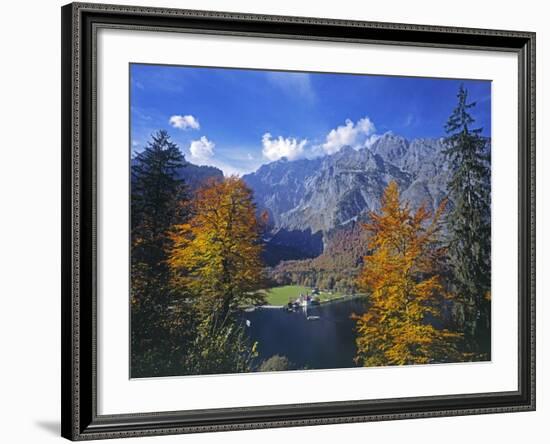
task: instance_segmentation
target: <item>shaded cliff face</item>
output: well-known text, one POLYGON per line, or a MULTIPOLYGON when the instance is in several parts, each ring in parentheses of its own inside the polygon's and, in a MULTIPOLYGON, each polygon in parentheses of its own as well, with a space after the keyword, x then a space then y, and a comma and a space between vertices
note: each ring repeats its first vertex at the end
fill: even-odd
POLYGON ((177 174, 179 178, 184 180, 185 184, 189 187, 190 191, 194 191, 208 180, 211 179, 216 179, 223 180, 223 172, 217 168, 210 166, 201 166, 185 161, 183 166, 178 169, 177 174))
MULTIPOLYGON (((218 168, 210 166, 201 166, 193 164, 184 159, 181 166, 176 171, 176 176, 183 181, 191 192, 197 189, 207 181, 211 179, 223 179, 223 172, 218 168)), ((130 167, 136 165, 136 160, 131 158, 130 167)))
POLYGON ((267 238, 267 250, 273 239, 279 254, 286 245, 293 253, 291 259, 312 257, 318 254, 319 242, 328 232, 345 226, 351 222, 364 219, 369 211, 378 209, 383 191, 392 179, 398 183, 404 200, 408 201, 414 209, 423 204, 433 211, 447 195, 447 184, 450 174, 443 153, 443 139, 415 139, 410 141, 400 136, 388 133, 376 140, 370 147, 357 150, 346 146, 335 154, 315 159, 304 159, 291 162, 282 160, 265 165, 256 171, 243 177, 254 193, 259 210, 267 210, 270 216, 271 236, 267 238))
POLYGON ((396 180, 402 189, 409 186, 411 179, 410 175, 400 170, 391 164, 386 162, 379 156, 366 149, 357 151, 350 147, 345 147, 336 154, 325 157, 315 175, 306 181, 302 198, 295 207, 280 216, 280 226, 289 229, 309 229, 314 233, 319 231, 326 232, 363 215, 368 211, 377 208, 381 194, 391 180, 396 180))
POLYGON ((253 190, 256 203, 259 209, 268 211, 271 226, 275 228, 287 228, 288 226, 282 219, 284 214, 291 211, 299 205, 308 189, 308 181, 316 175, 322 162, 322 159, 305 159, 290 161, 283 159, 261 166, 256 172, 243 176, 244 181, 253 190))

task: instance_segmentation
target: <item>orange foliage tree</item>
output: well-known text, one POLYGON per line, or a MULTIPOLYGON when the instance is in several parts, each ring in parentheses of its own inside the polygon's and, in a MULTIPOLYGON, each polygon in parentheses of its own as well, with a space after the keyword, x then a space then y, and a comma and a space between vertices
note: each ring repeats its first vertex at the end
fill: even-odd
POLYGON ((262 225, 257 219, 251 191, 240 178, 233 176, 222 180, 211 180, 198 190, 191 209, 192 216, 188 222, 174 227, 172 239, 173 247, 169 260, 169 264, 174 273, 176 284, 186 292, 195 300, 200 316, 218 319, 222 324, 230 311, 239 305, 264 301, 262 294, 257 292, 264 284, 261 255, 262 247, 260 241, 262 225))
POLYGON ((370 212, 370 223, 363 225, 369 234, 369 248, 372 253, 364 257, 364 266, 357 283, 360 290, 367 292, 370 298, 370 305, 366 313, 361 316, 355 316, 357 332, 357 351, 356 362, 366 366, 419 364, 456 360, 458 355, 456 344, 461 335, 444 329, 437 329, 432 323, 441 315, 442 300, 451 297, 446 293, 439 272, 443 251, 437 244, 439 221, 446 202, 443 202, 433 216, 422 206, 414 213, 406 202, 401 206, 398 185, 392 181, 383 194, 380 212, 370 212))

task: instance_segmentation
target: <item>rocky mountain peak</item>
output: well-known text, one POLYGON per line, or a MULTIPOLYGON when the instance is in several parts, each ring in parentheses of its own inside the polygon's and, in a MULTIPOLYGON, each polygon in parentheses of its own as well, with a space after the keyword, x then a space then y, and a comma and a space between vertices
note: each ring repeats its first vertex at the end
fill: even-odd
POLYGON ((443 152, 445 147, 442 138, 421 138, 410 140, 389 132, 382 135, 369 146, 359 149, 344 145, 337 153, 314 159, 280 160, 260 167, 256 172, 243 176, 244 181, 252 188, 259 211, 266 209, 270 215, 273 238, 279 253, 287 248, 293 251, 293 258, 300 258, 300 248, 304 248, 303 257, 311 257, 317 253, 318 245, 328 233, 345 227, 349 222, 366 219, 369 211, 378 209, 383 191, 391 181, 396 181, 400 188, 402 200, 407 200, 414 209, 423 204, 433 211, 448 194, 447 188, 450 172, 443 152), (311 251, 310 245, 315 245, 315 252, 311 251))

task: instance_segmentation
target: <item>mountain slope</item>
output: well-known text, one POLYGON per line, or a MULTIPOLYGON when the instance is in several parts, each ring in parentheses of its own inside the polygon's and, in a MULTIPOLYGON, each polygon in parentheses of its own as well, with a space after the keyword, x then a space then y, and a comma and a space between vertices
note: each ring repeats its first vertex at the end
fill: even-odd
POLYGON ((283 158, 277 161, 262 166, 254 173, 244 175, 243 179, 254 192, 256 202, 259 208, 267 210, 270 218, 270 223, 275 227, 282 227, 289 228, 280 220, 283 214, 295 208, 300 202, 307 189, 307 181, 314 177, 323 161, 319 158, 315 159, 303 159, 292 161, 283 158))
POLYGON ((379 196, 391 180, 396 180, 402 189, 408 187, 411 181, 410 175, 400 170, 391 164, 384 162, 382 158, 365 149, 357 151, 350 147, 344 147, 338 153, 324 158, 319 169, 316 174, 305 182, 304 193, 298 205, 280 216, 281 226, 288 229, 309 229, 314 233, 319 231, 326 232, 334 228, 377 208, 379 203, 379 196))
POLYGON ((415 139, 410 141, 392 133, 385 133, 369 147, 358 150, 346 146, 334 154, 321 158, 292 161, 282 160, 265 165, 243 178, 253 191, 259 210, 267 210, 270 216, 272 238, 267 238, 267 250, 276 245, 279 252, 287 248, 294 253, 286 259, 295 259, 313 257, 319 254, 319 240, 324 244, 328 232, 344 227, 351 222, 365 219, 369 211, 378 209, 383 191, 390 181, 395 180, 399 185, 403 200, 408 201, 414 209, 423 204, 433 211, 447 195, 447 185, 449 173, 443 152, 443 139, 415 139))
POLYGON ((220 169, 210 166, 201 166, 193 164, 185 160, 182 167, 178 168, 177 173, 178 177, 184 181, 191 191, 193 191, 200 187, 204 182, 212 178, 219 179, 219 180, 223 179, 223 173, 220 169))

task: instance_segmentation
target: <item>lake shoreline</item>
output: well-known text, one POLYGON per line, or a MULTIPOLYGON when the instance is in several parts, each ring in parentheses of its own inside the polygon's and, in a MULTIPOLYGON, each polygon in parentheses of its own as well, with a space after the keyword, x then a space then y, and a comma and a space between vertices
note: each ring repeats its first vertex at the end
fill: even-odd
MULTIPOLYGON (((320 301, 319 304, 313 305, 308 306, 310 307, 321 306, 326 305, 332 303, 345 301, 357 299, 366 297, 366 295, 361 294, 359 295, 349 295, 339 296, 326 300, 320 301)), ((277 309, 284 309, 289 305, 276 305, 264 304, 266 305, 251 306, 242 308, 242 311, 248 312, 260 309, 266 309, 270 310, 277 309)))

